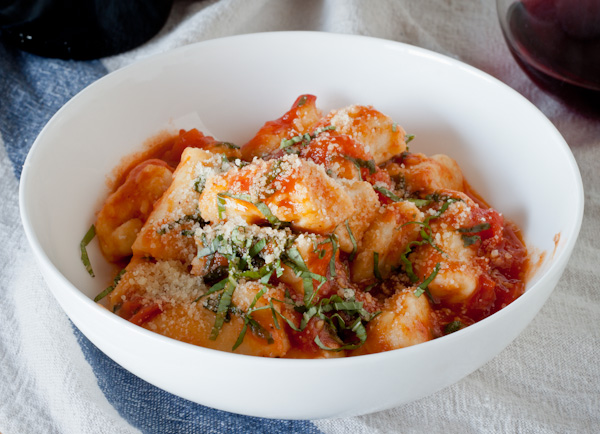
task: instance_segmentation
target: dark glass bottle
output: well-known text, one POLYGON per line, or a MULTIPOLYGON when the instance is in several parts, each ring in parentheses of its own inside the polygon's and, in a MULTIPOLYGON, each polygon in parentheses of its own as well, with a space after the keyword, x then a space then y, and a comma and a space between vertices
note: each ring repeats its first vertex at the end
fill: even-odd
POLYGON ((129 50, 145 42, 157 33, 165 24, 171 9, 173 0, 0 0, 0 37, 4 42, 40 56, 68 59, 94 59, 112 55, 129 50))

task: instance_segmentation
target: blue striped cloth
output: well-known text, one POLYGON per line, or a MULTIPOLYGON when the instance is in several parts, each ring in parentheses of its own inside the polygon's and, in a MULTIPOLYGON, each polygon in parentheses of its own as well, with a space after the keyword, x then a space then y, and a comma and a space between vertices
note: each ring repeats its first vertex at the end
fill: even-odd
MULTIPOLYGON (((145 433, 229 433, 233 432, 264 433, 316 433, 320 432, 310 421, 295 421, 269 420, 238 415, 205 407, 175 396, 140 379, 118 365, 100 351, 73 325, 73 331, 87 361, 93 370, 100 388, 110 403, 127 422, 145 433)), ((108 70, 98 61, 69 61, 42 58, 0 44, 0 133, 15 176, 19 178, 26 155, 39 132, 56 111, 80 90, 106 74, 108 70)))

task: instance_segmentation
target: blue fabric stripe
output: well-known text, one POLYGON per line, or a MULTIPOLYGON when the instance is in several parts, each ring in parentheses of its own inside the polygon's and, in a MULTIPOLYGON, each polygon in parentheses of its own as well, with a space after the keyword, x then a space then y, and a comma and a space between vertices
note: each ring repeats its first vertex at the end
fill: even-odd
POLYGON ((0 130, 8 155, 12 162, 15 175, 19 179, 26 155, 38 134, 54 113, 79 91, 108 72, 99 61, 80 62, 41 58, 0 44, 0 130))
MULTIPOLYGON (((140 379, 118 365, 100 351, 74 327, 72 327, 86 359, 93 369, 101 389, 109 401, 129 423, 146 433, 267 433, 271 434, 290 433, 315 434, 319 432, 312 423, 305 421, 277 421, 236 415, 202 406, 172 395, 140 379)), ((43 58, 9 48, 0 43, 0 132, 15 174, 19 179, 26 155, 38 134, 54 113, 79 91, 108 72, 99 61, 78 62, 43 58)))
MULTIPOLYGON (((89 363, 93 366, 98 378, 98 384, 108 400, 126 420, 145 433, 176 433, 180 434, 211 433, 254 433, 277 434, 291 433, 316 434, 321 433, 310 421, 270 420, 239 415, 209 408, 175 396, 156 387, 133 375, 104 355, 75 327, 73 327, 77 338, 89 363)), ((238 393, 248 393, 248 399, 252 399, 251 391, 238 393)))

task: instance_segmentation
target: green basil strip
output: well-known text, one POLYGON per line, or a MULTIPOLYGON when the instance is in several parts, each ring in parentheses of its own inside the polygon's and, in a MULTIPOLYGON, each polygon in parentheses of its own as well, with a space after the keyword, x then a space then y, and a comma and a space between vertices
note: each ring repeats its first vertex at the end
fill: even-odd
POLYGON ((269 172, 266 178, 265 186, 269 186, 276 178, 280 173, 281 175, 281 167, 282 161, 280 160, 276 160, 269 172))
POLYGON ((224 289, 227 284, 229 280, 229 276, 216 283, 204 294, 200 296, 192 302, 194 303, 198 302, 201 298, 205 297, 221 290, 224 289))
POLYGON ((121 279, 123 275, 126 271, 126 269, 122 269, 113 280, 113 284, 104 290, 94 298, 94 302, 97 302, 103 299, 115 289, 121 279))
POLYGON ((374 282, 376 283, 373 283, 369 285, 363 289, 364 292, 368 292, 372 290, 374 287, 378 285, 378 282, 374 282))
POLYGON ((195 181, 193 187, 193 188, 196 192, 201 194, 203 191, 205 187, 206 182, 206 178, 202 175, 200 175, 195 181))
POLYGON ((373 269, 374 276, 380 281, 383 280, 379 269, 379 254, 378 252, 374 252, 373 257, 374 262, 373 269))
MULTIPOLYGON (((222 192, 218 194, 218 198, 225 197, 229 197, 235 199, 244 201, 249 203, 257 207, 258 209, 269 222, 272 226, 279 227, 288 226, 291 222, 284 222, 280 220, 275 216, 274 216, 269 208, 265 203, 260 201, 254 202, 249 194, 240 194, 236 195, 226 192, 222 192)), ((222 206, 222 210, 225 211, 225 202, 223 198, 222 206)), ((221 208, 219 208, 219 217, 221 220, 221 208)))
POLYGON ((415 135, 412 135, 409 134, 405 135, 405 144, 407 144, 411 142, 415 137, 415 135))
POLYGON ((95 277, 89 258, 87 251, 87 246, 93 239, 96 235, 95 226, 96 225, 92 224, 84 236, 80 243, 81 260, 90 276, 95 277))
POLYGON ((425 280, 415 289, 414 294, 417 297, 421 296, 423 293, 428 292, 428 285, 434 280, 438 273, 440 269, 440 263, 437 263, 432 272, 428 277, 426 280, 425 280))
POLYGON ((276 313, 289 325, 291 329, 297 332, 299 332, 303 331, 303 328, 300 328, 296 327, 294 323, 283 315, 280 311, 275 310, 276 313))
POLYGON ((462 233, 461 238, 462 238, 464 247, 468 247, 478 242, 479 241, 481 241, 481 237, 478 235, 474 235, 470 236, 463 234, 462 233))
POLYGON ((398 202, 402 201, 402 199, 392 192, 386 188, 385 187, 373 186, 374 189, 390 199, 394 202, 398 202))
POLYGON ((304 146, 308 145, 310 142, 323 132, 331 130, 335 130, 336 127, 333 125, 329 125, 329 126, 318 128, 311 134, 307 133, 301 135, 295 136, 289 139, 282 139, 280 145, 280 149, 284 149, 289 147, 295 144, 302 142, 304 146))
POLYGON ((223 215, 226 211, 226 202, 221 192, 217 195, 217 202, 218 214, 218 218, 221 220, 223 217, 223 215))
POLYGON ((351 241, 353 248, 351 253, 349 257, 349 261, 353 261, 356 255, 357 251, 357 243, 349 225, 348 219, 345 220, 345 225, 351 241))
POLYGON ((232 300, 232 296, 235 289, 235 285, 228 281, 222 294, 219 301, 216 314, 215 322, 212 329, 209 339, 216 340, 218 336, 226 318, 232 300))
POLYGON ((307 103, 307 95, 302 95, 304 96, 301 96, 296 105, 296 107, 300 107, 307 103))
POLYGON ((332 277, 336 277, 335 262, 335 258, 337 251, 338 247, 337 242, 337 236, 335 235, 331 235, 330 237, 332 244, 332 255, 330 261, 330 276, 332 277))
POLYGON ((273 214, 268 206, 263 202, 256 202, 254 204, 268 221, 272 225, 276 227, 288 226, 291 223, 287 222, 284 222, 280 220, 273 214))
POLYGON ((267 242, 266 238, 263 238, 253 245, 249 252, 250 257, 252 257, 256 256, 259 252, 263 250, 267 243, 267 242))
POLYGON ((322 312, 329 312, 334 310, 336 311, 357 312, 363 309, 363 302, 351 301, 341 301, 331 302, 330 298, 330 303, 324 304, 320 307, 322 312))
POLYGON ((284 149, 295 144, 296 143, 302 140, 303 136, 302 135, 300 136, 295 136, 289 139, 282 139, 280 143, 280 149, 284 149))
POLYGON ((478 233, 488 229, 491 227, 490 223, 485 222, 468 228, 464 227, 459 228, 457 231, 461 233, 478 233))
POLYGON ((280 329, 279 323, 277 317, 275 308, 273 303, 273 299, 272 297, 269 301, 269 303, 271 311, 273 317, 273 321, 276 329, 280 329))
POLYGON ((417 207, 419 208, 430 205, 433 201, 430 199, 421 199, 409 198, 408 201, 413 203, 417 207))
POLYGON ((302 271, 308 271, 308 269, 300 253, 295 246, 290 248, 285 251, 287 258, 291 261, 292 261, 296 268, 302 271))
POLYGON ((409 243, 405 250, 400 258, 402 263, 404 267, 404 270, 407 275, 412 283, 418 282, 418 276, 414 272, 413 266, 412 262, 408 259, 408 255, 412 252, 412 246, 417 245, 422 245, 422 243, 417 241, 412 241, 414 242, 409 243))
POLYGON ((246 333, 248 326, 248 321, 244 320, 244 323, 239 335, 237 339, 232 348, 232 351, 235 351, 241 344, 242 343, 246 333))
POLYGON ((248 323, 252 332, 257 336, 261 338, 266 340, 268 344, 273 344, 274 340, 270 332, 265 329, 262 325, 255 320, 251 318, 248 321, 248 323))
POLYGON ((445 334, 450 334, 455 332, 459 330, 464 327, 464 325, 461 321, 457 320, 446 325, 445 329, 444 330, 445 334))
POLYGON ((262 327, 258 322, 251 318, 251 315, 254 311, 261 310, 268 308, 268 306, 264 306, 263 308, 254 309, 255 306, 259 299, 267 292, 267 288, 263 287, 258 291, 250 305, 247 313, 244 318, 244 324, 242 329, 231 351, 235 351, 243 341, 249 324, 253 333, 258 336, 267 340, 268 344, 274 343, 274 341, 271 334, 262 327))
POLYGON ((216 143, 216 145, 221 147, 224 146, 230 149, 240 149, 240 147, 239 146, 235 144, 230 142, 223 141, 221 142, 216 143))
POLYGON ((311 306, 307 311, 303 313, 303 316, 301 321, 300 328, 303 330, 307 325, 310 320, 313 317, 319 313, 319 309, 315 306, 311 306))
POLYGON ((377 168, 377 167, 373 159, 367 160, 356 158, 350 156, 344 155, 344 158, 352 162, 353 162, 360 172, 363 167, 368 169, 370 174, 374 174, 376 172, 377 168))
POLYGON ((270 280, 274 270, 271 268, 269 272, 260 278, 259 282, 266 285, 267 284, 268 284, 270 280))
POLYGON ((264 287, 260 289, 255 296, 249 307, 249 310, 252 310, 260 298, 266 293, 268 289, 265 287, 264 287))
POLYGON ((330 351, 337 352, 344 350, 351 350, 356 349, 362 346, 366 340, 367 336, 366 330, 359 317, 353 324, 350 328, 356 335, 359 338, 360 342, 355 344, 347 344, 343 345, 338 348, 330 348, 324 345, 321 341, 318 335, 314 339, 315 344, 320 348, 326 351, 330 351))

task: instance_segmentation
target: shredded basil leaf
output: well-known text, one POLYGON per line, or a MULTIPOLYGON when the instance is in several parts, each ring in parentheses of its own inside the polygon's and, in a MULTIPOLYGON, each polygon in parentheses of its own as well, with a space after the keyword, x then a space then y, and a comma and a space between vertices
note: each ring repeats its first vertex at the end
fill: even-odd
POLYGON ((221 219, 223 214, 226 210, 226 203, 224 197, 229 197, 235 199, 244 201, 249 203, 255 206, 263 215, 268 222, 273 226, 277 228, 282 227, 289 226, 291 222, 285 222, 280 220, 274 215, 272 213, 268 206, 264 202, 258 201, 254 202, 249 194, 241 194, 235 195, 228 192, 222 192, 217 194, 218 204, 219 219, 221 219))
POLYGON ((466 228, 467 227, 462 227, 457 230, 458 232, 463 233, 478 233, 491 228, 491 224, 487 222, 483 222, 485 223, 478 224, 474 226, 466 228))
POLYGON ((481 241, 481 237, 478 235, 474 235, 470 236, 463 234, 462 233, 461 238, 462 238, 464 247, 468 247, 480 241, 481 241))
MULTIPOLYGON (((234 352, 241 344, 245 336, 248 327, 249 325, 254 334, 262 338, 266 339, 268 344, 274 343, 274 341, 271 334, 267 331, 255 320, 251 316, 252 313, 257 310, 261 310, 263 308, 255 309, 255 306, 258 301, 266 292, 268 288, 264 287, 258 291, 243 318, 244 324, 240 333, 232 349, 234 352)), ((269 308, 266 305, 265 308, 269 308)))
POLYGON ((348 219, 345 220, 345 225, 351 241, 353 248, 351 253, 349 257, 349 261, 353 261, 356 255, 357 251, 357 243, 349 225, 348 219))
POLYGON ((296 107, 300 107, 307 103, 307 95, 302 95, 304 96, 301 96, 297 103, 296 107))
POLYGON ((438 273, 440 269, 440 263, 437 263, 432 272, 428 277, 427 279, 426 279, 415 289, 414 294, 417 297, 421 296, 423 293, 427 292, 431 299, 433 299, 432 298, 428 291, 428 285, 434 280, 438 273))
POLYGON ((240 149, 240 147, 230 142, 223 141, 221 142, 216 143, 217 146, 224 146, 230 149, 240 149))
POLYGON ((337 236, 333 233, 330 237, 332 245, 332 253, 330 261, 330 277, 335 277, 336 275, 335 263, 335 259, 338 247, 337 240, 337 236))
POLYGON ((377 186, 373 186, 374 189, 390 199, 394 202, 399 202, 403 200, 391 191, 384 187, 377 186))
POLYGON ((433 201, 434 200, 428 199, 419 199, 409 198, 408 201, 412 202, 415 206, 419 208, 430 205, 433 201))
POLYGON ((87 246, 93 239, 96 235, 95 226, 96 225, 92 224, 84 236, 80 243, 81 260, 90 276, 95 277, 89 258, 87 251, 87 246))
POLYGON ((482 240, 480 236, 475 234, 491 228, 491 225, 487 222, 486 222, 470 227, 460 227, 457 231, 462 234, 461 237, 463 241, 464 247, 468 247, 482 240), (474 235, 467 235, 472 234, 474 235))
POLYGON ((235 289, 235 285, 228 281, 225 286, 223 293, 221 295, 217 309, 215 321, 209 339, 216 340, 224 323, 231 304, 232 298, 233 293, 235 289))
POLYGON ((379 254, 378 252, 374 252, 373 257, 374 262, 373 269, 374 275, 379 281, 383 280, 379 269, 379 254))
POLYGON ((113 284, 104 290, 94 298, 94 302, 97 302, 103 299, 115 289, 121 279, 123 275, 126 271, 126 269, 121 269, 113 281, 113 284))
POLYGON ((344 158, 354 163, 360 173, 363 167, 368 169, 370 174, 374 174, 376 172, 377 168, 377 167, 374 160, 373 159, 367 160, 356 158, 350 156, 344 155, 344 158))
POLYGON ((301 142, 303 146, 306 146, 321 133, 326 131, 335 130, 336 127, 333 125, 329 125, 329 126, 318 128, 312 133, 307 133, 289 138, 290 139, 282 139, 280 145, 280 149, 284 149, 294 145, 301 142))
POLYGON ((464 324, 460 321, 456 320, 446 325, 444 331, 446 335, 449 334, 453 333, 463 328, 464 324))
POLYGON ((256 256, 259 252, 263 250, 267 243, 267 239, 263 238, 253 245, 249 252, 250 257, 252 257, 256 256))

